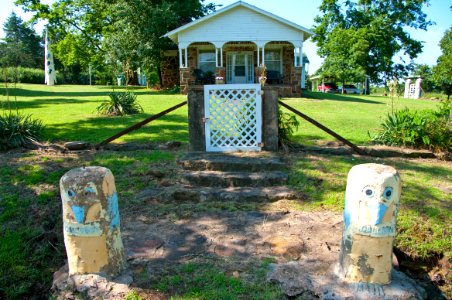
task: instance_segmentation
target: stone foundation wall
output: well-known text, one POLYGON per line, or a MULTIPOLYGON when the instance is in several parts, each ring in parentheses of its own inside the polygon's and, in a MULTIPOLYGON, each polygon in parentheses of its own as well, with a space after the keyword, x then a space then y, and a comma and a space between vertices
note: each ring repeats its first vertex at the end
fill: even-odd
POLYGON ((192 74, 193 70, 197 68, 197 52, 196 48, 190 47, 189 47, 187 53, 188 51, 188 67, 186 68, 180 68, 180 90, 181 94, 187 94, 189 86, 190 86, 194 84, 195 79, 192 74))
POLYGON ((161 64, 162 80, 162 88, 171 88, 180 84, 179 77, 180 73, 179 72, 179 62, 177 54, 177 52, 175 56, 167 56, 165 55, 161 64))

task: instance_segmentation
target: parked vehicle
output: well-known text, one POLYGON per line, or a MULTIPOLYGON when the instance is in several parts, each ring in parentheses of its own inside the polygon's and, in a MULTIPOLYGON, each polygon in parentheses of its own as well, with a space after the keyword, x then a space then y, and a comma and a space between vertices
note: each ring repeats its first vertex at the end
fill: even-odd
MULTIPOLYGON (((347 84, 345 84, 344 87, 344 94, 360 94, 361 92, 355 85, 347 84)), ((339 86, 338 88, 339 92, 342 92, 342 86, 339 86)))
POLYGON ((332 93, 336 93, 337 91, 337 85, 334 83, 324 83, 323 85, 319 85, 317 89, 317 91, 322 92, 332 93))

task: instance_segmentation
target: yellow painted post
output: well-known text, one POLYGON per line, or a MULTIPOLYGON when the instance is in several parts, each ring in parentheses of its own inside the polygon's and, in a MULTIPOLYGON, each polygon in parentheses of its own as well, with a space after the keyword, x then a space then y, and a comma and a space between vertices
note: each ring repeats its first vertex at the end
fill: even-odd
POLYGON ((396 219, 400 204, 401 182, 398 172, 393 167, 376 164, 361 164, 353 167, 349 172, 345 196, 344 225, 339 266, 339 274, 346 280, 353 283, 361 283, 382 285, 391 283, 392 253, 393 242, 396 232, 396 219))
POLYGON ((109 169, 102 167, 84 167, 71 170, 60 179, 60 187, 63 211, 64 236, 70 275, 91 273, 104 274, 111 276, 117 275, 125 267, 124 251, 120 231, 120 219, 118 205, 118 199, 113 175, 109 169))

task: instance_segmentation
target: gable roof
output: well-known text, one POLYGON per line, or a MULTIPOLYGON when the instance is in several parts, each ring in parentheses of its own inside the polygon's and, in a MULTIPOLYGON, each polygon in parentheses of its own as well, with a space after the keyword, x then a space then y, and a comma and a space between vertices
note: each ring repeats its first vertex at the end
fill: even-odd
POLYGON ((292 22, 266 11, 242 1, 239 1, 232 4, 212 13, 201 18, 193 21, 171 31, 165 34, 164 37, 168 37, 177 43, 178 33, 188 29, 195 25, 202 23, 217 16, 225 13, 235 8, 240 6, 245 7, 251 10, 268 17, 281 23, 298 30, 302 31, 306 37, 306 39, 315 34, 311 30, 292 22))

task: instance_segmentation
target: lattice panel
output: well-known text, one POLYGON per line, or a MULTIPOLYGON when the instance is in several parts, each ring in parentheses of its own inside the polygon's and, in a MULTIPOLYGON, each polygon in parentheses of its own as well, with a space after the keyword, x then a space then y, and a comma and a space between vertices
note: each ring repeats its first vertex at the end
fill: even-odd
POLYGON ((205 90, 206 126, 206 145, 208 151, 225 151, 248 150, 260 150, 259 145, 261 141, 261 104, 260 85, 232 85, 212 86, 205 86, 205 90))

